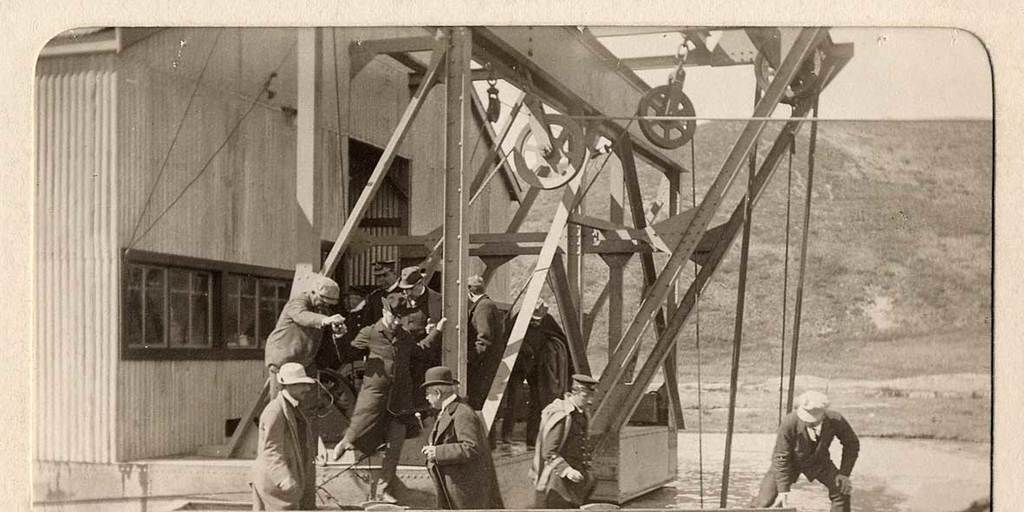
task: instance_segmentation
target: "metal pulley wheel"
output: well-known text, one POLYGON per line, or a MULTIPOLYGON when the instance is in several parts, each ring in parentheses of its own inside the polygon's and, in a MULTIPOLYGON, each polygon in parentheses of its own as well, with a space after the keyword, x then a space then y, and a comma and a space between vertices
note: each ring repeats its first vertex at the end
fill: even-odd
MULTIPOLYGON (((675 116, 694 117, 696 114, 692 103, 683 91, 680 83, 676 82, 654 88, 642 97, 638 106, 638 115, 642 117, 657 116, 675 116)), ((691 140, 697 127, 695 119, 679 120, 659 120, 639 119, 639 126, 643 134, 655 145, 661 148, 669 150, 679 148, 691 140)))
POLYGON ((530 186, 547 190, 561 187, 568 183, 580 171, 587 149, 582 129, 575 121, 563 115, 545 115, 549 130, 551 134, 551 142, 550 147, 542 143, 543 137, 537 137, 533 123, 527 124, 520 133, 513 149, 513 159, 517 174, 530 186))
MULTIPOLYGON (((813 93, 817 89, 825 54, 819 50, 815 50, 804 62, 796 76, 785 90, 782 102, 790 104, 813 93)), ((754 62, 754 67, 757 86, 761 91, 765 91, 774 79, 776 72, 762 52, 758 52, 754 62)))

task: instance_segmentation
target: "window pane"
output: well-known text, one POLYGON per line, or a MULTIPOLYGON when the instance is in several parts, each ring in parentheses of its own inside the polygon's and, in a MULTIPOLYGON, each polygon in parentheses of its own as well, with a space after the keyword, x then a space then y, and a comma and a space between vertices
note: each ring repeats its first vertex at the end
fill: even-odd
POLYGON ((209 303, 210 299, 208 295, 197 295, 192 296, 191 337, 191 344, 199 346, 207 346, 211 343, 208 338, 210 321, 210 305, 209 303))
POLYGON ((286 302, 288 300, 290 291, 290 283, 282 281, 281 285, 278 289, 278 298, 281 300, 286 302))
POLYGON ((206 295, 208 294, 211 286, 211 274, 204 272, 192 272, 192 294, 206 295))
POLYGON ((267 338, 276 326, 279 311, 277 306, 276 293, 268 298, 262 298, 260 302, 259 319, 259 335, 260 345, 264 346, 267 338))
POLYGON ((167 270, 168 274, 168 281, 170 290, 174 291, 189 292, 189 272, 186 270, 172 268, 167 270))
POLYGON ((226 297, 226 301, 222 305, 222 313, 224 320, 225 331, 224 334, 227 346, 239 346, 240 342, 239 337, 239 318, 238 314, 239 302, 239 297, 238 293, 239 285, 239 276, 232 274, 227 274, 224 281, 224 286, 226 297))
POLYGON ((164 269, 147 267, 145 271, 145 314, 144 343, 149 346, 166 346, 164 339, 164 310, 165 300, 164 269))
POLYGON ((142 278, 142 268, 132 266, 129 270, 130 280, 132 272, 136 274, 136 288, 130 288, 127 293, 125 299, 125 314, 127 343, 131 345, 142 345, 144 341, 143 338, 143 293, 141 288, 142 278))
POLYGON ((259 279, 260 299, 262 300, 275 299, 277 294, 278 283, 268 279, 259 279))
POLYGON ((256 302, 254 298, 242 297, 240 301, 238 324, 239 342, 239 346, 252 347, 256 347, 256 302))
POLYGON ((171 346, 182 346, 188 344, 189 322, 189 295, 185 293, 173 291, 170 294, 169 331, 169 342, 171 346))
POLYGON ((255 296, 256 284, 255 278, 247 276, 240 276, 241 284, 241 291, 242 295, 249 296, 255 296))
POLYGON ((131 289, 136 289, 141 290, 143 278, 143 268, 137 265, 129 264, 127 268, 128 286, 131 289))

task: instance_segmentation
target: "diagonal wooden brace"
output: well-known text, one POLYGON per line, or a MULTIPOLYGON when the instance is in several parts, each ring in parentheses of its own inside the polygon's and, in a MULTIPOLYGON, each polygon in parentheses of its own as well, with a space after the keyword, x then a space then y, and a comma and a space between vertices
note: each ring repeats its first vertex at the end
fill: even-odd
MULTIPOLYGON (((641 394, 674 344, 675 338, 693 310, 699 293, 716 270, 739 233, 745 215, 742 201, 727 222, 722 225, 722 235, 716 239, 706 260, 675 311, 670 315, 665 330, 636 376, 633 386, 615 400, 618 408, 613 407, 595 415, 590 430, 595 433, 618 431, 626 422, 638 403, 641 394)), ((754 178, 751 188, 751 207, 755 206, 804 120, 795 118, 784 126, 754 178)), ((799 118, 807 115, 807 108, 801 105, 793 115, 799 118)))
POLYGON ((655 283, 650 287, 636 315, 609 361, 605 372, 599 382, 597 392, 597 406, 591 428, 599 432, 607 430, 610 425, 613 414, 630 408, 629 402, 621 403, 617 400, 606 400, 610 390, 623 387, 626 367, 625 363, 638 353, 644 332, 664 302, 678 274, 697 246, 757 139, 767 123, 764 119, 770 116, 781 99, 785 89, 796 75, 800 65, 811 53, 828 32, 823 28, 804 28, 801 32, 779 69, 775 78, 755 108, 753 117, 760 119, 748 122, 722 167, 718 175, 701 202, 682 237, 655 283))
POLYGON ((575 175, 563 189, 561 201, 555 212, 534 270, 526 285, 522 298, 501 363, 492 382, 490 390, 482 411, 485 423, 489 429, 495 418, 512 369, 514 366, 535 306, 539 298, 560 241, 567 224, 570 210, 581 194, 581 183, 591 156, 589 150, 585 156, 581 171, 575 175))
POLYGON ((446 41, 439 33, 425 78, 411 99, 396 127, 360 196, 346 220, 336 241, 327 257, 321 270, 322 275, 332 275, 339 263, 341 256, 352 240, 353 233, 369 209, 370 205, 384 181, 384 177, 390 169, 398 148, 408 133, 417 114, 424 103, 427 95, 437 79, 439 70, 444 60, 446 41))

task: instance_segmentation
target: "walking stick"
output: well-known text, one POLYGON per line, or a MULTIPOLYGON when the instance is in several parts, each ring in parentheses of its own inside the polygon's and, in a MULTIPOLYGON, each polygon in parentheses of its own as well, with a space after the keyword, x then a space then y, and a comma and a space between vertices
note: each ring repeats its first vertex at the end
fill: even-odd
MULTIPOLYGON (((432 464, 431 465, 428 460, 427 468, 431 475, 438 484, 439 491, 447 509, 452 510, 454 509, 453 503, 444 484, 443 477, 436 463, 432 464)), ((420 412, 415 412, 414 415, 416 418, 422 431, 426 431, 422 420, 422 416, 420 412)), ((428 442, 427 446, 434 446, 430 439, 430 435, 428 432, 428 442)))

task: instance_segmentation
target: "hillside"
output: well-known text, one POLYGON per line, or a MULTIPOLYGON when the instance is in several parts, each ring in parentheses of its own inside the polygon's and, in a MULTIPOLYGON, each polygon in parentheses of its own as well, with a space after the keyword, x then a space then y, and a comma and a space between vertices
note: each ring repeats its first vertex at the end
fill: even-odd
MULTIPOLYGON (((991 245, 992 131, 987 123, 829 123, 820 125, 816 157, 810 243, 801 332, 800 370, 822 378, 869 378, 886 379, 943 372, 989 372, 991 245)), ((782 319, 787 167, 784 159, 754 212, 745 319, 742 379, 778 378, 779 344, 782 319)), ((732 339, 740 247, 737 241, 699 302, 705 376, 710 379, 726 378, 732 339)), ((743 125, 739 123, 712 123, 699 126, 696 137, 696 182, 698 201, 713 180, 743 125)), ((793 161, 787 338, 791 333, 805 192, 808 129, 801 131, 793 161)), ((584 303, 588 311, 605 284, 607 274, 597 256, 589 256, 584 303)), ((640 303, 642 274, 635 256, 626 271, 626 322, 640 303)), ((651 168, 640 169, 645 200, 667 203, 667 180, 651 168)), ((594 372, 603 371, 607 344, 606 313, 601 311, 591 337, 594 372)), ((608 173, 604 171, 588 194, 586 213, 607 218, 608 173)), ((682 382, 692 381, 695 374, 692 320, 680 335, 682 382)), ((557 197, 546 192, 523 231, 545 231, 557 197)), ((744 191, 745 173, 737 181, 714 225, 726 218, 744 191)), ((758 148, 763 155, 780 126, 770 126, 758 148)), ((519 257, 515 276, 527 276, 534 261, 519 257)), ((690 202, 690 175, 684 176, 684 205, 690 202)), ((659 255, 656 262, 660 269, 667 256, 659 255)), ((667 207, 655 219, 665 219, 667 207)))

